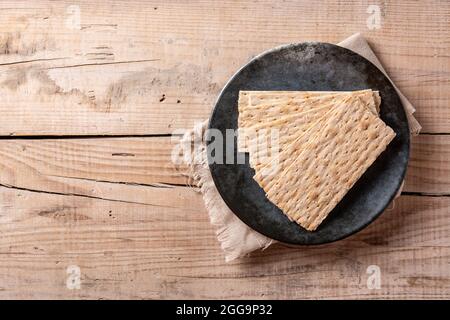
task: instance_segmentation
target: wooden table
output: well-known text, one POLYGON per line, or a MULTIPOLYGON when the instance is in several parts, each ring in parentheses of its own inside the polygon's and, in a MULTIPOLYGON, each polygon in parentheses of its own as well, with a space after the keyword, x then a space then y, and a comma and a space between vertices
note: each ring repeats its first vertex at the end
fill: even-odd
POLYGON ((81 1, 11 1, 0 2, 0 298, 312 298, 450 298, 450 2, 444 1, 298 1, 81 1), (177 138, 170 136, 179 129, 187 129, 208 117, 217 94, 231 75, 249 59, 262 51, 284 43, 314 40, 335 43, 356 32, 363 33, 395 82, 417 108, 417 117, 423 126, 422 135, 413 138, 411 160, 403 194, 381 218, 357 235, 330 245, 292 249, 276 245, 263 252, 226 264, 200 196, 172 166, 170 155, 177 138), (379 273, 381 281, 379 290, 369 282, 373 270, 379 273))

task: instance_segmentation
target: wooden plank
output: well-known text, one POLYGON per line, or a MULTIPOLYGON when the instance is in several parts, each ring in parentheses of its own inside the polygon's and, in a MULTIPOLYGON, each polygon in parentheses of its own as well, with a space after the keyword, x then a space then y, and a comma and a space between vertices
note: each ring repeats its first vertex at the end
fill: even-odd
MULTIPOLYGON (((337 243, 318 247, 289 248, 279 245, 226 265, 205 211, 201 195, 183 185, 187 182, 171 165, 170 156, 174 143, 169 137, 94 139, 0 140, 0 298, 371 298, 450 298, 449 200, 449 135, 424 135, 413 139, 413 150, 405 188, 406 192, 446 196, 403 196, 377 221, 360 233, 337 243), (382 288, 369 291, 367 283, 369 265, 380 266, 382 288), (81 269, 81 289, 69 290, 67 269, 72 264, 81 269)), ((433 2, 331 1, 320 4, 308 1, 288 1, 280 4, 269 1, 225 1, 212 5, 207 1, 119 1, 100 3, 82 0, 76 3, 39 0, 30 5, 28 1, 1 1, 0 9, 0 135, 137 135, 166 134, 180 128, 187 128, 208 117, 216 96, 227 80, 247 60, 264 50, 283 43, 311 40, 337 42, 355 32, 363 32, 397 84, 418 109, 417 115, 427 133, 450 133, 448 80, 450 71, 449 40, 450 3, 433 2), (381 29, 367 29, 368 5, 378 4, 382 12, 381 29)))
POLYGON ((434 1, 427 4, 415 1, 388 2, 382 1, 329 1, 323 4, 307 1, 290 1, 279 4, 269 1, 223 1, 215 3, 213 9, 210 2, 202 0, 184 2, 174 1, 115 1, 113 5, 88 1, 78 1, 75 6, 70 2, 39 1, 34 1, 32 8, 27 1, 1 1, 0 8, 0 111, 2 115, 0 135, 108 135, 170 133, 174 129, 192 127, 194 123, 208 117, 217 94, 232 74, 254 55, 280 44, 311 40, 337 42, 356 32, 363 32, 395 81, 417 108, 417 115, 426 132, 450 132, 450 117, 448 109, 450 94, 447 89, 450 70, 449 41, 449 27, 450 3, 434 1), (382 14, 381 29, 368 30, 367 23, 369 5, 379 5, 382 14))
POLYGON ((98 181, 120 184, 152 185, 165 184, 188 184, 188 179, 183 175, 187 169, 183 166, 175 166, 171 158, 179 138, 175 137, 152 137, 147 138, 80 139, 6 140, 0 140, 0 183, 23 188, 36 189, 54 192, 68 192, 92 195, 99 191, 93 185, 98 181))
MULTIPOLYGON (((0 298, 188 298, 333 298, 450 298, 450 250, 449 244, 450 227, 448 220, 450 204, 449 198, 405 196, 398 201, 394 210, 387 212, 368 228, 356 235, 334 244, 315 247, 288 248, 280 245, 226 265, 205 211, 201 207, 201 196, 188 188, 176 187, 168 190, 171 201, 170 205, 154 206, 108 201, 77 196, 55 195, 2 188, 0 195, 0 298), (67 268, 71 265, 79 266, 81 273, 81 289, 69 290, 66 285, 68 279, 67 268), (372 290, 367 288, 367 267, 377 265, 381 272, 381 289, 372 290), (188 197, 191 205, 185 204, 188 197)), ((155 192, 159 188, 148 188, 155 192)))
POLYGON ((412 150, 406 178, 405 191, 423 193, 421 194, 450 195, 450 136, 446 135, 419 135, 421 136, 412 138, 412 150))
MULTIPOLYGON (((120 189, 122 184, 136 184, 135 197, 145 202, 146 197, 145 188, 139 188, 139 185, 185 185, 190 182, 184 175, 188 170, 183 166, 177 167, 172 163, 171 154, 176 151, 177 137, 148 137, 144 138, 65 139, 48 139, 0 140, 0 184, 8 185, 27 189, 78 194, 111 198, 117 195, 121 195, 120 199, 126 199, 126 194, 109 191, 120 189), (96 181, 111 182, 109 188, 99 188, 96 181)), ((422 135, 412 139, 412 151, 404 191, 438 195, 448 195, 450 188, 450 135, 422 135)))

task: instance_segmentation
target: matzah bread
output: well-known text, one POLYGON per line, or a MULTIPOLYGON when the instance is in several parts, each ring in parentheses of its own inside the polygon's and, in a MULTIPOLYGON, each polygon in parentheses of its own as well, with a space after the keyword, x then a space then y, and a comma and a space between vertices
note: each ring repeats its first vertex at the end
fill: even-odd
POLYGON ((380 119, 372 113, 361 107, 363 103, 360 99, 348 99, 326 113, 302 135, 297 138, 287 149, 279 154, 278 173, 274 175, 263 175, 261 171, 256 173, 254 178, 265 191, 268 198, 276 205, 291 219, 295 221, 308 230, 314 231, 323 220, 386 147, 396 134, 380 119))
POLYGON ((374 101, 372 98, 372 92, 368 92, 353 96, 339 96, 330 100, 321 107, 314 108, 300 113, 282 117, 272 121, 259 123, 251 128, 246 128, 240 131, 241 137, 238 141, 239 151, 246 150, 249 154, 249 160, 250 166, 257 170, 261 169, 265 165, 275 156, 302 134, 315 122, 327 112, 332 107, 340 103, 345 99, 358 97, 364 102, 360 107, 369 109, 373 112, 376 112, 374 101))
POLYGON ((238 151, 243 152, 249 152, 249 141, 255 141, 254 137, 259 135, 255 130, 279 129, 276 124, 280 124, 284 125, 287 121, 291 121, 296 114, 300 118, 302 113, 317 108, 321 108, 325 106, 330 107, 339 103, 345 98, 350 96, 355 97, 360 97, 368 108, 377 114, 379 105, 375 102, 374 97, 375 93, 370 90, 362 90, 351 93, 347 92, 330 93, 328 92, 323 93, 299 92, 277 92, 277 93, 241 91, 239 97, 238 138, 238 151), (277 97, 276 101, 271 103, 265 104, 261 102, 268 96, 277 97), (261 104, 248 105, 253 94, 261 104))
POLYGON ((373 92, 378 93, 378 91, 373 91, 370 89, 363 89, 365 90, 349 91, 240 91, 239 95, 239 99, 243 105, 247 107, 259 105, 269 101, 273 102, 274 100, 287 98, 291 99, 302 98, 307 98, 332 94, 335 95, 351 95, 358 94, 366 92, 373 92))
POLYGON ((305 132, 310 126, 324 115, 331 107, 327 105, 290 116, 283 117, 270 123, 266 123, 250 128, 252 133, 246 142, 246 148, 249 153, 249 158, 250 166, 257 169, 269 162, 272 157, 282 151, 283 148, 294 142, 297 137, 305 132))
MULTIPOLYGON (((255 168, 255 174, 253 178, 264 190, 271 187, 272 184, 275 183, 275 178, 283 172, 285 168, 289 167, 292 162, 298 157, 302 150, 302 146, 306 144, 310 138, 309 132, 315 129, 319 130, 325 123, 328 118, 333 116, 337 113, 337 108, 330 108, 327 112, 309 127, 306 131, 301 134, 291 143, 285 147, 283 151, 279 153, 263 166, 259 166, 255 168)), ((344 105, 350 102, 351 98, 347 97, 340 105, 344 105)))
POLYGON ((350 96, 360 96, 366 101, 374 113, 378 113, 374 98, 374 92, 370 90, 360 90, 362 91, 348 92, 291 92, 271 93, 265 92, 261 93, 257 93, 249 91, 240 91, 238 105, 239 116, 238 123, 238 128, 248 127, 264 121, 272 121, 272 117, 276 119, 282 116, 289 115, 309 110, 313 108, 322 106, 321 103, 327 103, 337 99, 341 99, 350 96), (256 99, 256 102, 250 102, 256 99))

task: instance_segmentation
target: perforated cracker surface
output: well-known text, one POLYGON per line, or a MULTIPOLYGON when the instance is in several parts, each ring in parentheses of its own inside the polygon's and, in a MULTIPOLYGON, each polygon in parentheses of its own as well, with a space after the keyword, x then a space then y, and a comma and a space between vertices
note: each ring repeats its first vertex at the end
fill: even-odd
POLYGON ((308 230, 315 230, 324 219, 392 140, 396 134, 381 119, 361 107, 361 101, 352 100, 338 106, 326 114, 302 136, 296 140, 290 150, 281 153, 281 159, 284 163, 279 174, 268 178, 263 176, 259 171, 254 177, 266 192, 268 198, 282 210, 285 214, 308 230))

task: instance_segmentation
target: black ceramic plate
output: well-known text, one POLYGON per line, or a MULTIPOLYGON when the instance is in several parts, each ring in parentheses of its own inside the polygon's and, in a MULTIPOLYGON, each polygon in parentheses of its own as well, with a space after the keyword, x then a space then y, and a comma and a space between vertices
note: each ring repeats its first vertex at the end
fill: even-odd
MULTIPOLYGON (((272 203, 267 199, 264 192, 252 178, 254 171, 248 164, 248 155, 246 155, 246 164, 219 164, 210 162, 210 169, 215 184, 224 201, 237 216, 253 229, 271 238, 290 244, 318 244, 336 241, 361 230, 381 214, 391 201, 399 189, 404 177, 409 156, 409 130, 407 120, 398 95, 389 81, 371 62, 351 51, 328 43, 300 43, 275 48, 256 57, 236 73, 227 84, 219 96, 208 127, 220 130, 225 135, 225 129, 236 129, 238 115, 237 106, 239 90, 301 90, 324 91, 346 91, 368 89, 379 90, 382 100, 380 117, 396 132, 396 137, 387 148, 340 202, 315 232, 309 232, 292 222, 272 203)), ((234 148, 236 157, 236 139, 228 143, 224 138, 224 148, 234 148)))

